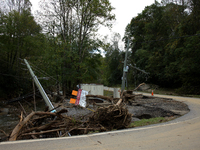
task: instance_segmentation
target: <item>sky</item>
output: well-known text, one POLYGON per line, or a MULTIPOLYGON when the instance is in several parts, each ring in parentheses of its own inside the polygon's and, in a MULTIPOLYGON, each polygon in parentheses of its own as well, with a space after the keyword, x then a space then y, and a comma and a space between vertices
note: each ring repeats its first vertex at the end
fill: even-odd
MULTIPOLYGON (((111 37, 112 33, 118 33, 122 36, 120 37, 123 38, 126 26, 129 24, 132 18, 137 16, 137 14, 142 12, 146 6, 148 6, 154 3, 156 1, 154 0, 110 0, 111 5, 116 9, 112 12, 116 15, 116 20, 113 25, 113 27, 111 31, 109 29, 102 27, 101 28, 100 27, 99 34, 103 36, 109 35, 107 36, 111 37)), ((30 0, 33 6, 32 5, 32 10, 33 12, 37 10, 39 8, 38 6, 38 2, 41 0, 30 0)), ((119 47, 122 51, 124 48, 124 43, 121 41, 120 40, 119 47)), ((156 0, 159 2, 161 2, 161 0, 156 0)))

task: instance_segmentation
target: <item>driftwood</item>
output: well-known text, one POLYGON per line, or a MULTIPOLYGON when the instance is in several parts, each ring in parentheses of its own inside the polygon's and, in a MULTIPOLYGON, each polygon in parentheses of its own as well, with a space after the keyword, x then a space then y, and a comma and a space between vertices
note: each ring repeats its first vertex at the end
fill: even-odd
POLYGON ((0 133, 1 131, 7 138, 9 136, 6 132, 0 129, 0 133))
MULTIPOLYGON (((129 110, 123 106, 127 103, 134 100, 137 95, 133 94, 133 90, 134 91, 145 83, 139 85, 136 89, 128 91, 122 91, 120 98, 114 98, 105 96, 97 95, 87 95, 87 97, 93 97, 100 98, 106 100, 102 103, 110 106, 101 105, 105 107, 98 108, 94 111, 92 116, 87 116, 88 118, 85 122, 81 121, 75 120, 69 117, 65 113, 67 112, 66 108, 56 112, 57 113, 47 112, 32 112, 24 118, 23 113, 21 113, 20 120, 17 126, 13 130, 9 137, 9 141, 12 141, 24 139, 32 139, 50 137, 61 137, 70 135, 74 135, 87 134, 88 132, 103 131, 109 131, 113 129, 120 129, 127 128, 131 121, 132 115, 127 111, 129 110)), ((25 112, 24 108, 23 110, 24 114, 25 112)), ((73 106, 76 107, 78 106, 73 106)))
POLYGON ((21 119, 19 123, 16 127, 15 127, 10 136, 9 141, 15 141, 16 140, 19 133, 21 129, 30 119, 35 113, 36 112, 33 112, 27 116, 23 121, 21 119))
POLYGON ((136 91, 140 86, 145 85, 145 83, 141 83, 138 87, 133 90, 134 91, 136 91))
POLYGON ((65 110, 61 110, 55 113, 47 112, 32 112, 27 116, 23 119, 23 114, 21 113, 20 121, 16 127, 13 130, 9 138, 9 141, 12 141, 26 139, 33 139, 49 137, 61 137, 71 135, 75 135, 86 134, 90 132, 94 132, 99 131, 97 132, 108 131, 114 129, 120 129, 125 128, 130 124, 131 118, 131 114, 129 114, 127 109, 121 106, 119 101, 119 103, 118 104, 109 106, 104 108, 101 107, 96 110, 90 118, 88 115, 88 120, 84 122, 82 122, 72 119, 68 116, 61 114, 67 111, 65 110))
POLYGON ((22 134, 22 136, 31 135, 40 135, 46 133, 54 132, 64 130, 67 128, 59 128, 61 129, 56 129, 52 130, 44 131, 32 133, 26 133, 22 134))
MULTIPOLYGON (((130 124, 132 115, 130 113, 129 114, 127 109, 121 106, 117 105, 110 105, 110 106, 103 108, 102 107, 97 109, 95 113, 94 113, 92 117, 90 117, 89 122, 92 124, 98 124, 104 127, 105 130, 120 129, 126 128, 129 124, 130 124)), ((120 100, 121 102, 121 99, 120 100)), ((120 105, 120 102, 119 103, 120 105)))
POLYGON ((121 104, 122 100, 122 98, 117 102, 116 106, 119 106, 121 104))
MULTIPOLYGON (((22 118, 22 114, 20 118, 20 122, 18 124, 13 130, 10 136, 9 141, 14 141, 16 140, 18 136, 21 131, 22 128, 30 121, 30 123, 28 124, 32 124, 31 118, 36 115, 39 116, 52 116, 56 117, 54 116, 59 116, 59 113, 64 112, 66 111, 61 111, 57 113, 45 112, 31 112, 28 116, 23 119, 22 118)), ((48 127, 48 125, 45 125, 41 127, 31 128, 33 129, 28 129, 26 130, 30 132, 32 131, 38 129, 36 130, 40 129, 38 130, 44 129, 48 127)), ((34 135, 33 133, 32 135, 34 135)))

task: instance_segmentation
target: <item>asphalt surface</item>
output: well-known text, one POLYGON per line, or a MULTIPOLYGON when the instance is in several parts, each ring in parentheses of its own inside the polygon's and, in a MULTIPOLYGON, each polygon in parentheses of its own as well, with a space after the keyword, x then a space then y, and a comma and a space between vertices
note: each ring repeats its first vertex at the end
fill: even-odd
POLYGON ((200 150, 200 99, 196 98, 191 98, 171 96, 159 95, 155 95, 153 96, 172 98, 175 100, 181 101, 185 103, 189 106, 190 112, 187 114, 170 122, 148 126, 116 131, 87 135, 75 136, 63 138, 59 138, 36 140, 29 140, 9 142, 4 142, 0 143, 0 150, 95 150, 93 149, 102 150, 157 150, 200 150))

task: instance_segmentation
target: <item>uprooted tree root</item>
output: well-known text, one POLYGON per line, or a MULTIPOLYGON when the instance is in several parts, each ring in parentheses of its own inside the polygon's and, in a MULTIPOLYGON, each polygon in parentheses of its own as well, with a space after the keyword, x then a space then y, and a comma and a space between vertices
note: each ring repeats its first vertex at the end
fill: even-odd
POLYGON ((73 128, 69 131, 72 135, 75 135, 86 134, 90 132, 99 132, 110 131, 114 129, 122 129, 126 128, 130 125, 131 121, 132 114, 128 113, 128 110, 125 108, 121 106, 115 105, 111 105, 107 107, 102 107, 97 109, 93 114, 94 115, 90 116, 88 121, 84 123, 77 127, 73 128))
POLYGON ((28 116, 24 118, 22 114, 20 120, 20 121, 17 125, 13 130, 9 138, 9 141, 13 141, 23 139, 35 139, 43 137, 59 137, 64 134, 68 133, 68 128, 66 127, 74 126, 74 122, 72 118, 65 116, 65 117, 61 114, 68 111, 65 109, 61 109, 63 110, 56 112, 58 113, 44 112, 31 112, 28 116))
POLYGON ((132 114, 128 113, 128 110, 125 108, 121 106, 116 105, 112 105, 104 108, 98 108, 97 110, 92 117, 89 118, 89 123, 90 121, 91 125, 93 124, 99 124, 108 130, 117 129, 122 129, 128 127, 131 121, 132 114))
MULTIPOLYGON (((20 121, 16 127, 13 130, 9 138, 9 141, 12 141, 24 139, 31 139, 55 137, 60 137, 73 135, 77 135, 86 134, 89 132, 94 132, 99 131, 97 132, 109 131, 115 129, 123 129, 129 126, 131 122, 132 114, 129 113, 127 108, 123 107, 122 102, 127 102, 126 98, 128 93, 123 92, 120 99, 116 99, 117 103, 113 105, 106 107, 100 107, 94 112, 92 116, 87 116, 87 121, 83 122, 84 121, 79 121, 69 117, 65 114, 67 111, 65 108, 55 113, 49 112, 33 112, 29 114, 29 115, 25 117, 21 113, 20 121)), ((100 97, 106 99, 113 103, 114 99, 106 97, 100 97)), ((128 98, 135 98, 133 97, 128 96, 128 98)))
POLYGON ((121 129, 125 128, 130 124, 131 120, 131 115, 126 108, 116 105, 110 105, 112 106, 98 108, 93 114, 93 115, 88 118, 88 121, 83 122, 75 120, 74 119, 69 117, 64 114, 61 114, 67 112, 66 108, 62 110, 55 113, 49 112, 31 112, 28 116, 24 117, 21 113, 20 121, 16 127, 13 130, 9 137, 9 141, 21 140, 26 139, 51 138, 52 137, 60 137, 72 135, 77 135, 86 134, 89 132, 94 132, 99 131, 97 132, 109 131, 113 129, 121 129))

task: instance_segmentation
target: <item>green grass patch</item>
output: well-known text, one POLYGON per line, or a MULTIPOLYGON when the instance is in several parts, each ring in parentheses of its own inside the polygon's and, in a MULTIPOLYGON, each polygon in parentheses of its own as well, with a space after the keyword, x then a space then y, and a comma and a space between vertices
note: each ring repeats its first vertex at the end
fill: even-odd
POLYGON ((88 134, 100 133, 98 132, 101 132, 97 130, 95 131, 89 131, 88 134))
POLYGON ((110 96, 108 97, 113 96, 113 92, 111 91, 104 90, 104 96, 110 96))
POLYGON ((189 97, 200 98, 200 95, 185 95, 189 97))
POLYGON ((159 117, 157 118, 143 119, 139 120, 141 121, 136 121, 130 124, 129 128, 130 126, 130 128, 135 127, 145 126, 148 125, 160 123, 169 121, 169 118, 159 117))

